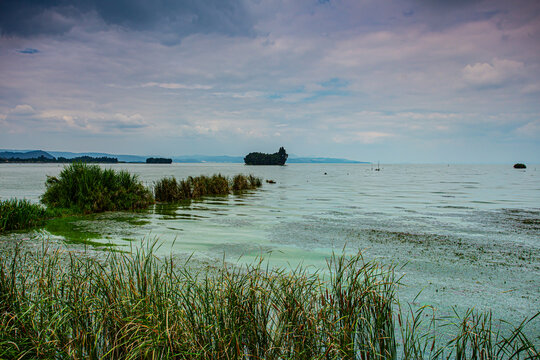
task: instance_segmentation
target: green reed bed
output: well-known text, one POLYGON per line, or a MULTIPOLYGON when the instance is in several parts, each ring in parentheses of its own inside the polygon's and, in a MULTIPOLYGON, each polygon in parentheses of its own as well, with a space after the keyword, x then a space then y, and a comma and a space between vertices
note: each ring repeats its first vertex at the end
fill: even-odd
POLYGON ((301 267, 288 271, 264 267, 262 262, 238 268, 224 267, 195 271, 168 258, 155 257, 152 244, 127 253, 109 253, 106 259, 97 260, 88 256, 49 250, 44 246, 40 252, 24 253, 18 250, 0 258, 0 358, 80 359, 392 359, 523 359, 537 356, 535 348, 522 333, 522 325, 506 338, 494 333, 491 328, 491 316, 470 312, 457 322, 458 326, 448 328, 452 335, 450 342, 438 344, 435 337, 422 335, 421 311, 411 311, 411 317, 400 311, 395 298, 396 281, 392 268, 363 260, 361 256, 334 256, 329 262, 328 275, 313 274, 301 267))
POLYGON ((137 176, 125 171, 115 171, 111 169, 103 169, 97 165, 90 165, 83 163, 73 163, 62 170, 58 177, 48 177, 46 184, 47 189, 40 200, 50 208, 68 209, 76 213, 90 213, 108 211, 131 210, 145 208, 154 202, 152 194, 139 180, 137 176))
POLYGON ((0 233, 4 231, 17 230, 38 226, 43 224, 45 220, 52 216, 51 212, 46 210, 46 209, 38 204, 34 204, 27 200, 9 199, 9 200, 0 200, 0 233))
POLYGON ((189 177, 178 181, 175 177, 164 178, 156 182, 154 186, 154 196, 156 201, 165 202, 178 202, 191 199, 200 198, 204 196, 226 195, 230 193, 258 188, 262 185, 262 180, 252 175, 247 176, 240 174, 235 176, 231 179, 220 174, 215 174, 210 176, 189 177))

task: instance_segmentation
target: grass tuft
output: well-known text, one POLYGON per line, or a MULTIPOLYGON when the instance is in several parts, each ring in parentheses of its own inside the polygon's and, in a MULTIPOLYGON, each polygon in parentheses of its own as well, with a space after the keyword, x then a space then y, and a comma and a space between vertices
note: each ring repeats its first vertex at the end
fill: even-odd
POLYGON ((174 177, 164 178, 156 182, 154 188, 154 194, 156 201, 163 202, 178 202, 186 200, 199 198, 206 196, 227 195, 232 191, 236 192, 253 189, 262 186, 262 180, 252 175, 246 176, 241 174, 234 176, 232 180, 220 174, 215 174, 211 176, 202 175, 197 177, 189 177, 186 179, 178 181, 174 177))
POLYGON ((51 208, 69 209, 76 213, 91 213, 107 211, 132 210, 145 208, 154 202, 151 192, 139 181, 137 176, 125 171, 115 171, 111 169, 103 169, 97 165, 90 165, 83 163, 74 163, 65 167, 58 177, 48 177, 46 184, 47 188, 41 199, 44 204, 51 208))
POLYGON ((15 230, 19 230, 38 226, 44 223, 44 221, 52 216, 51 212, 47 210, 38 204, 34 204, 25 199, 21 200, 18 199, 0 200, 0 233, 6 231, 15 230))

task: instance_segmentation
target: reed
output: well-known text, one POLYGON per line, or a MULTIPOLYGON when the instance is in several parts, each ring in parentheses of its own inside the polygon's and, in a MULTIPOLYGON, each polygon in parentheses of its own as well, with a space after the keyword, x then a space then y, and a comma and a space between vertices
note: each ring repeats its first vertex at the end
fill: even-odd
POLYGON ((137 176, 125 171, 115 171, 111 169, 103 169, 97 165, 90 165, 83 163, 73 163, 63 169, 58 177, 48 177, 46 184, 46 191, 42 196, 41 201, 49 207, 68 209, 77 213, 90 213, 108 211, 144 209, 154 202, 151 192, 139 181, 137 176))
POLYGON ((180 189, 179 185, 174 177, 168 178, 163 178, 154 184, 154 196, 157 201, 168 202, 172 202, 176 200, 183 199, 181 196, 180 189))
POLYGON ((233 177, 231 185, 231 189, 236 192, 241 191, 254 189, 262 186, 262 179, 251 175, 247 176, 240 174, 233 177))
POLYGON ((523 323, 508 336, 493 339, 489 315, 477 315, 473 312, 467 312, 457 327, 449 326, 456 334, 450 342, 432 351, 410 344, 421 344, 420 327, 395 313, 395 281, 393 268, 366 261, 360 256, 333 256, 328 263, 328 275, 313 274, 301 267, 288 271, 268 268, 263 261, 241 267, 220 267, 195 271, 169 258, 158 258, 154 253, 156 243, 149 243, 127 253, 110 252, 105 259, 98 260, 85 255, 52 251, 45 244, 41 251, 24 253, 18 248, 0 259, 0 358, 180 359, 397 359, 523 359, 538 356, 535 347, 523 334, 523 323), (395 333, 395 329, 406 329, 408 339, 399 344, 395 333))
POLYGON ((253 189, 257 188, 262 186, 262 179, 254 176, 250 174, 249 176, 248 174, 248 183, 250 188, 253 189))
POLYGON ((191 177, 178 181, 173 177, 161 179, 154 184, 154 196, 157 201, 162 202, 180 202, 186 200, 200 198, 206 196, 228 195, 231 191, 235 192, 253 189, 262 186, 262 180, 252 175, 245 176, 241 174, 234 176, 232 180, 220 174, 215 174, 211 176, 202 175, 197 177, 191 177))
POLYGON ((235 191, 241 191, 247 189, 249 189, 249 183, 248 178, 240 174, 235 176, 234 175, 232 182, 232 190, 235 191))
POLYGON ((34 204, 24 198, 23 200, 17 199, 0 200, 0 233, 6 231, 15 230, 19 230, 38 226, 44 223, 44 221, 52 216, 52 214, 44 208, 38 204, 34 204))

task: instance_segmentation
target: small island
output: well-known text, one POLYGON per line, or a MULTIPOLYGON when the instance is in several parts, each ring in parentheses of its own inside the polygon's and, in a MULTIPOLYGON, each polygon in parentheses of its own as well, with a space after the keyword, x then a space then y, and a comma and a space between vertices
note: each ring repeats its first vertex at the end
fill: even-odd
POLYGON ((147 164, 170 164, 172 163, 172 159, 168 158, 154 158, 150 157, 152 158, 147 158, 146 161, 147 164))
POLYGON ((285 150, 284 147, 280 147, 278 152, 272 154, 268 154, 257 152, 253 152, 248 154, 244 159, 245 165, 284 165, 288 157, 288 155, 285 150))
POLYGON ((517 163, 512 166, 516 169, 526 169, 526 165, 522 163, 517 163))

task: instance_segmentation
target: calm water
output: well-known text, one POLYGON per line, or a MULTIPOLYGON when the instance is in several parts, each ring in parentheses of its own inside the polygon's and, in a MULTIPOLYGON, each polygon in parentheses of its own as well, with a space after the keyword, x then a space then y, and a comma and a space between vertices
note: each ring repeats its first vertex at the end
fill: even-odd
MULTIPOLYGON (((416 302, 431 304, 445 312, 454 305, 459 309, 468 307, 491 308, 503 318, 512 319, 533 315, 540 307, 540 165, 537 171, 534 165, 523 171, 504 165, 381 165, 381 171, 373 171, 371 165, 347 164, 334 165, 294 164, 283 167, 250 167, 239 164, 181 164, 163 165, 119 164, 106 167, 125 169, 137 174, 148 185, 165 176, 184 177, 218 173, 229 175, 244 173, 275 180, 276 184, 264 184, 262 189, 239 196, 209 198, 178 206, 157 205, 145 214, 107 214, 73 220, 69 223, 50 227, 41 235, 74 241, 89 238, 95 243, 111 243, 127 247, 132 239, 157 238, 161 244, 160 252, 190 255, 205 261, 251 261, 261 255, 280 266, 295 266, 300 263, 321 269, 331 251, 363 252, 367 258, 407 265, 399 270, 407 286, 400 290, 405 300, 411 300, 423 289, 416 302)), ((0 199, 15 197, 39 201, 47 175, 58 175, 62 165, 0 164, 0 199)), ((532 328, 536 336, 540 327, 537 323, 532 328)))

